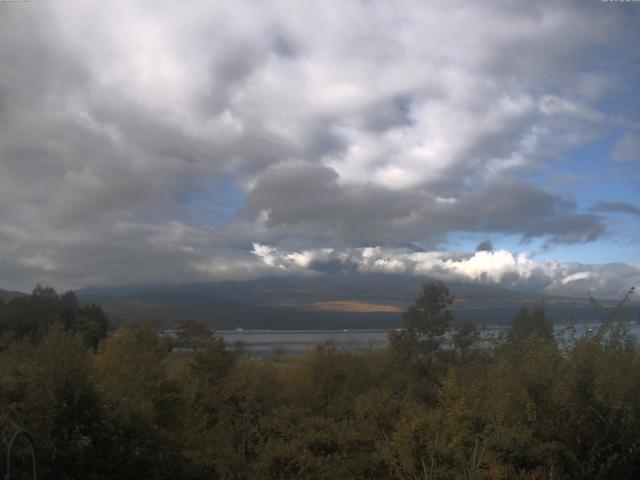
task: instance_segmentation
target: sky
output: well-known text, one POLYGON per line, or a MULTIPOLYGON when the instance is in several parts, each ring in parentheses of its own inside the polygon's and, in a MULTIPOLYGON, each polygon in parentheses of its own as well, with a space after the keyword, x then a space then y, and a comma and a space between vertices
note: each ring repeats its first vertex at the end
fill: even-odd
POLYGON ((151 1, 0 1, 0 288, 30 290, 38 282, 62 289, 101 285, 170 284, 289 275, 364 274, 404 274, 502 286, 563 295, 618 297, 640 282, 640 48, 640 2, 564 1, 332 1, 151 1))

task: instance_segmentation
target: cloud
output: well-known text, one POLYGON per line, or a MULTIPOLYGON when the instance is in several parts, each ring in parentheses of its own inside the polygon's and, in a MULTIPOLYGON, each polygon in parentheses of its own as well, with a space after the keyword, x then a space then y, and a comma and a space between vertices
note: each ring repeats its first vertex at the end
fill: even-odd
MULTIPOLYGON (((590 241, 601 236, 605 228, 599 215, 583 213, 573 200, 527 181, 528 174, 553 169, 565 151, 597 138, 610 119, 602 102, 620 92, 620 82, 637 56, 636 13, 577 2, 526 4, 508 1, 485 6, 468 0, 446 8, 426 2, 320 2, 307 6, 287 0, 221 2, 109 1, 64 0, 4 5, 0 31, 0 285, 26 288, 40 281, 71 288, 93 283, 177 282, 211 278, 250 278, 272 270, 250 251, 253 242, 306 250, 418 243, 433 250, 453 231, 547 239, 552 243, 590 241), (233 207, 217 225, 195 217, 189 203, 194 191, 211 191, 211 203, 220 203, 225 181, 243 192, 245 208, 233 207), (607 70, 599 67, 602 52, 609 52, 607 70)), ((620 152, 628 152, 633 142, 621 140, 620 152)))
POLYGON ((477 283, 561 295, 583 297, 589 292, 601 298, 621 298, 630 287, 640 285, 640 265, 633 265, 617 263, 603 264, 564 263, 553 261, 536 261, 531 253, 515 254, 505 250, 489 251, 477 251, 472 254, 456 253, 441 251, 415 252, 408 249, 396 249, 381 247, 368 247, 343 250, 327 249, 298 252, 280 250, 274 247, 256 244, 253 253, 263 259, 264 263, 283 272, 287 271, 291 274, 318 274, 315 265, 330 261, 342 263, 344 272, 363 274, 369 273, 431 277, 449 281, 477 283))
POLYGON ((303 162, 286 162, 270 167, 259 178, 247 198, 247 211, 251 219, 263 218, 266 228, 311 236, 315 231, 320 238, 323 232, 332 232, 333 236, 351 241, 396 243, 418 239, 436 244, 450 231, 489 232, 511 233, 527 238, 550 236, 553 242, 575 242, 592 240, 603 234, 604 228, 599 216, 577 213, 575 203, 521 182, 489 184, 476 191, 446 199, 430 194, 427 188, 420 189, 396 190, 370 184, 359 185, 341 184, 339 174, 329 167, 303 162))
POLYGON ((489 240, 484 240, 478 244, 476 248, 476 252, 484 251, 491 252, 494 250, 493 243, 489 240))
POLYGON ((591 211, 597 212, 608 213, 624 213, 632 215, 640 216, 640 207, 631 204, 626 202, 599 202, 591 207, 591 211))
POLYGON ((628 132, 619 139, 615 145, 611 155, 611 160, 618 162, 623 162, 636 163, 640 162, 640 134, 636 132, 632 133, 628 132))

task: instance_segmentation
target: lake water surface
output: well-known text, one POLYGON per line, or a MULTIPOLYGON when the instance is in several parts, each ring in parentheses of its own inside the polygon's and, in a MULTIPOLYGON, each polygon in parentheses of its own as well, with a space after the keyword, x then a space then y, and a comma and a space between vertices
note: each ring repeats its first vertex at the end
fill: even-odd
MULTIPOLYGON (((369 330, 239 330, 224 330, 218 331, 229 345, 233 346, 239 342, 250 356, 272 356, 284 354, 300 355, 320 344, 331 342, 340 348, 344 348, 353 350, 376 349, 382 348, 388 345, 388 335, 393 330, 378 330, 373 329, 369 330)), ((590 330, 598 329, 600 322, 576 323, 576 332, 579 337, 590 330)), ((483 335, 487 337, 495 336, 507 327, 502 326, 485 328, 483 335)), ((640 335, 640 324, 632 323, 629 331, 637 337, 640 335)), ((554 326, 557 336, 561 335, 564 325, 560 324, 554 326)))

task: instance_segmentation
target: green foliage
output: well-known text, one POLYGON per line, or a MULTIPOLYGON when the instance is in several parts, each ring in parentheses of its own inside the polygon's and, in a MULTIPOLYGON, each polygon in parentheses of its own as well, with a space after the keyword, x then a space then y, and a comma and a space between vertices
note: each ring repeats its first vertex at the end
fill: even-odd
POLYGON ((531 309, 524 307, 520 309, 513 319, 509 330, 507 334, 508 341, 514 344, 519 344, 525 342, 533 337, 548 341, 550 341, 554 338, 552 322, 546 316, 542 306, 536 306, 531 309))
POLYGON ((395 356, 393 370, 407 371, 410 375, 397 376, 395 388, 412 396, 418 397, 432 404, 436 401, 440 381, 446 370, 446 365, 450 356, 449 352, 445 352, 443 348, 446 339, 445 335, 453 320, 453 316, 449 308, 454 300, 445 284, 439 281, 430 281, 424 283, 413 305, 408 307, 403 314, 405 320, 404 326, 401 330, 393 332, 389 335, 391 349, 395 356))
POLYGON ((189 364, 190 368, 190 372, 194 377, 202 382, 207 386, 216 386, 221 382, 233 366, 237 359, 235 352, 228 350, 227 346, 222 337, 216 336, 209 341, 199 346, 193 353, 192 358, 189 364))
POLYGON ((481 340, 481 333, 473 323, 469 322, 465 322, 455 328, 452 338, 452 347, 453 351, 460 360, 465 361, 469 359, 479 352, 481 340))
POLYGON ((72 479, 81 477, 93 478, 93 457, 100 455, 103 426, 103 412, 99 396, 91 379, 90 363, 91 359, 79 335, 63 331, 61 324, 54 324, 39 344, 35 346, 25 340, 13 344, 2 356, 0 363, 0 409, 5 421, 3 434, 7 435, 20 428, 34 433, 38 446, 42 478, 72 479))
POLYGON ((391 340, 392 348, 413 360, 428 357, 440 348, 443 342, 445 334, 450 325, 453 318, 452 314, 448 308, 454 300, 445 284, 439 281, 430 281, 423 284, 421 291, 416 299, 415 304, 407 308, 403 315, 405 319, 404 328, 399 332, 392 335, 391 340))
POLYGON ((120 329, 102 344, 99 352, 94 358, 93 372, 96 384, 106 409, 110 447, 108 454, 104 455, 104 468, 108 473, 112 468, 120 476, 127 478, 178 478, 182 472, 182 449, 179 443, 179 426, 184 404, 180 384, 168 376, 168 358, 171 348, 171 342, 158 336, 148 324, 137 329, 127 326, 120 329))
POLYGON ((79 332, 87 345, 95 348, 102 339, 106 338, 109 328, 109 320, 101 308, 95 304, 81 305, 72 291, 60 295, 52 288, 39 285, 33 291, 31 295, 14 298, 6 302, 0 302, 0 345, 9 343, 15 339, 27 338, 36 343, 45 336, 51 326, 55 323, 59 323, 64 330, 79 332))

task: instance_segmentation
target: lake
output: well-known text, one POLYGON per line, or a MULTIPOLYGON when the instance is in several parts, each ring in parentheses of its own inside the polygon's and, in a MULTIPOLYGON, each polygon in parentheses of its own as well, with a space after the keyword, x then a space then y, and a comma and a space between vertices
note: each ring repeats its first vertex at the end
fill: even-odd
MULTIPOLYGON (((320 344, 331 342, 340 348, 355 350, 383 348, 388 345, 388 335, 391 330, 372 329, 366 330, 223 330, 217 331, 231 347, 240 341, 249 355, 260 357, 285 354, 294 355, 299 355, 320 344)), ((579 336, 590 330, 595 330, 601 322, 588 322, 586 323, 576 323, 576 331, 579 336)), ((484 332, 485 337, 495 336, 507 327, 488 327, 484 332)), ((640 325, 634 322, 630 327, 630 332, 636 336, 640 335, 640 325)), ((554 328, 557 335, 561 335, 564 324, 555 324, 554 328)))
POLYGON ((375 348, 384 348, 388 343, 388 330, 375 330, 370 330, 275 330, 271 331, 259 330, 224 330, 218 331, 230 346, 240 342, 251 356, 269 356, 281 354, 301 354, 317 345, 328 342, 332 342, 340 347, 352 349, 375 348))

